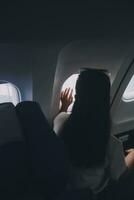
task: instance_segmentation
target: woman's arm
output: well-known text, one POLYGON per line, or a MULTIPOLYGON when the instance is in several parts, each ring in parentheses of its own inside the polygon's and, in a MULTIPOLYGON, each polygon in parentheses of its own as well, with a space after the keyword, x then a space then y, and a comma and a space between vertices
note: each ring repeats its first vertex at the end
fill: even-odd
POLYGON ((56 117, 62 112, 67 112, 69 106, 70 106, 73 101, 73 95, 72 97, 73 90, 69 88, 66 88, 65 90, 60 93, 60 96, 61 106, 58 112, 58 114, 57 112, 53 118, 54 121, 56 117))
POLYGON ((132 148, 126 151, 128 153, 126 157, 125 155, 125 162, 127 166, 129 169, 134 168, 134 149, 132 148))
POLYGON ((72 92, 74 91, 69 89, 71 88, 66 88, 64 92, 63 90, 60 95, 61 104, 61 108, 60 108, 59 112, 54 119, 53 123, 53 127, 56 134, 59 135, 60 135, 60 133, 64 125, 64 124, 68 118, 69 117, 69 113, 68 115, 67 112, 68 108, 73 101, 72 92))

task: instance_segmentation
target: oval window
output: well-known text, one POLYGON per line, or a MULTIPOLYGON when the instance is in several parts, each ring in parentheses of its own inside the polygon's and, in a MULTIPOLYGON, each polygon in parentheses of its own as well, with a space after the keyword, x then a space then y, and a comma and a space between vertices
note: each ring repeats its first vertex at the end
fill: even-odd
POLYGON ((0 103, 10 102, 14 104, 16 106, 21 100, 21 95, 19 90, 14 84, 7 82, 1 82, 0 85, 0 103))
POLYGON ((122 99, 123 101, 128 102, 134 101, 134 75, 133 75, 128 85, 125 90, 124 95, 123 93, 122 99))

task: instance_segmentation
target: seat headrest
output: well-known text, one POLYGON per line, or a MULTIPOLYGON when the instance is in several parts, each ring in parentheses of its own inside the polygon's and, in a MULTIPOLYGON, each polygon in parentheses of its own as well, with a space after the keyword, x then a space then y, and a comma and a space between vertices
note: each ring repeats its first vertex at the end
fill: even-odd
POLYGON ((17 117, 17 116, 14 105, 11 103, 3 103, 1 104, 0 105, 0 145, 2 145, 6 143, 14 141, 18 141, 22 140, 22 136, 21 129, 18 118, 17 117))

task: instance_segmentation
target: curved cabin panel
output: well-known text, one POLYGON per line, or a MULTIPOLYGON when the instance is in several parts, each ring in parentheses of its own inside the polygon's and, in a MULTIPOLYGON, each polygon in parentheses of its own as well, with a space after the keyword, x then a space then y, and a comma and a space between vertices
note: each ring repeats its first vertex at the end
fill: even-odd
POLYGON ((0 44, 0 85, 2 81, 11 83, 16 86, 19 90, 21 94, 21 100, 23 101, 27 100, 31 100, 33 99, 32 82, 32 53, 30 45, 20 43, 16 44, 8 43, 10 44, 4 43, 2 44, 0 44))
POLYGON ((64 83, 71 75, 79 73, 79 69, 85 67, 90 68, 94 68, 105 69, 109 71, 110 75, 111 82, 113 89, 113 91, 111 95, 113 99, 113 97, 119 84, 121 79, 125 72, 132 58, 132 52, 131 54, 132 48, 131 46, 127 41, 119 39, 121 40, 112 39, 114 40, 102 39, 101 40, 97 39, 99 40, 91 40, 93 41, 87 40, 75 41, 68 44, 60 51, 58 58, 55 76, 54 83, 52 100, 52 104, 51 111, 52 117, 56 115, 58 111, 59 105, 59 97, 61 89, 64 83))

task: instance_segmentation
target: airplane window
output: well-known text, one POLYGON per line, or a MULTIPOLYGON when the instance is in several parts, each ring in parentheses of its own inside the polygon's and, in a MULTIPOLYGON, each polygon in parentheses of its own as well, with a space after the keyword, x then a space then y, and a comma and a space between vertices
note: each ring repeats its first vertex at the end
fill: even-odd
MULTIPOLYGON (((71 105, 69 107, 67 111, 67 112, 71 112, 72 110, 73 105, 75 100, 75 92, 76 94, 75 88, 76 82, 78 78, 79 74, 78 73, 76 74, 71 75, 67 80, 66 78, 66 80, 63 84, 61 90, 61 92, 65 90, 67 88, 73 89, 73 95, 72 93, 73 97, 73 101, 71 105)), ((61 106, 61 101, 59 107, 60 109, 61 106)), ((108 73, 109 76, 112 74, 108 73)))
POLYGON ((134 75, 133 75, 124 93, 122 97, 122 100, 126 102, 129 102, 134 101, 134 75))
POLYGON ((124 92, 118 104, 118 107, 115 112, 113 118, 114 123, 118 126, 118 125, 122 125, 123 126, 122 124, 128 123, 133 121, 134 119, 134 108, 133 110, 134 106, 134 75, 133 75, 130 80, 127 86, 126 87, 124 92))
MULTIPOLYGON (((79 74, 74 74, 70 76, 63 84, 63 85, 61 89, 61 91, 63 91, 67 88, 73 89, 73 95, 72 93, 73 97, 73 101, 71 105, 69 107, 67 111, 67 112, 71 112, 74 102, 75 98, 75 92, 76 94, 75 89, 75 87, 77 79, 79 74)), ((60 103, 60 108, 61 106, 61 101, 60 103)))
POLYGON ((0 83, 0 103, 11 102, 15 105, 16 105, 21 101, 21 97, 19 89, 13 84, 8 82, 3 82, 5 83, 0 83))

